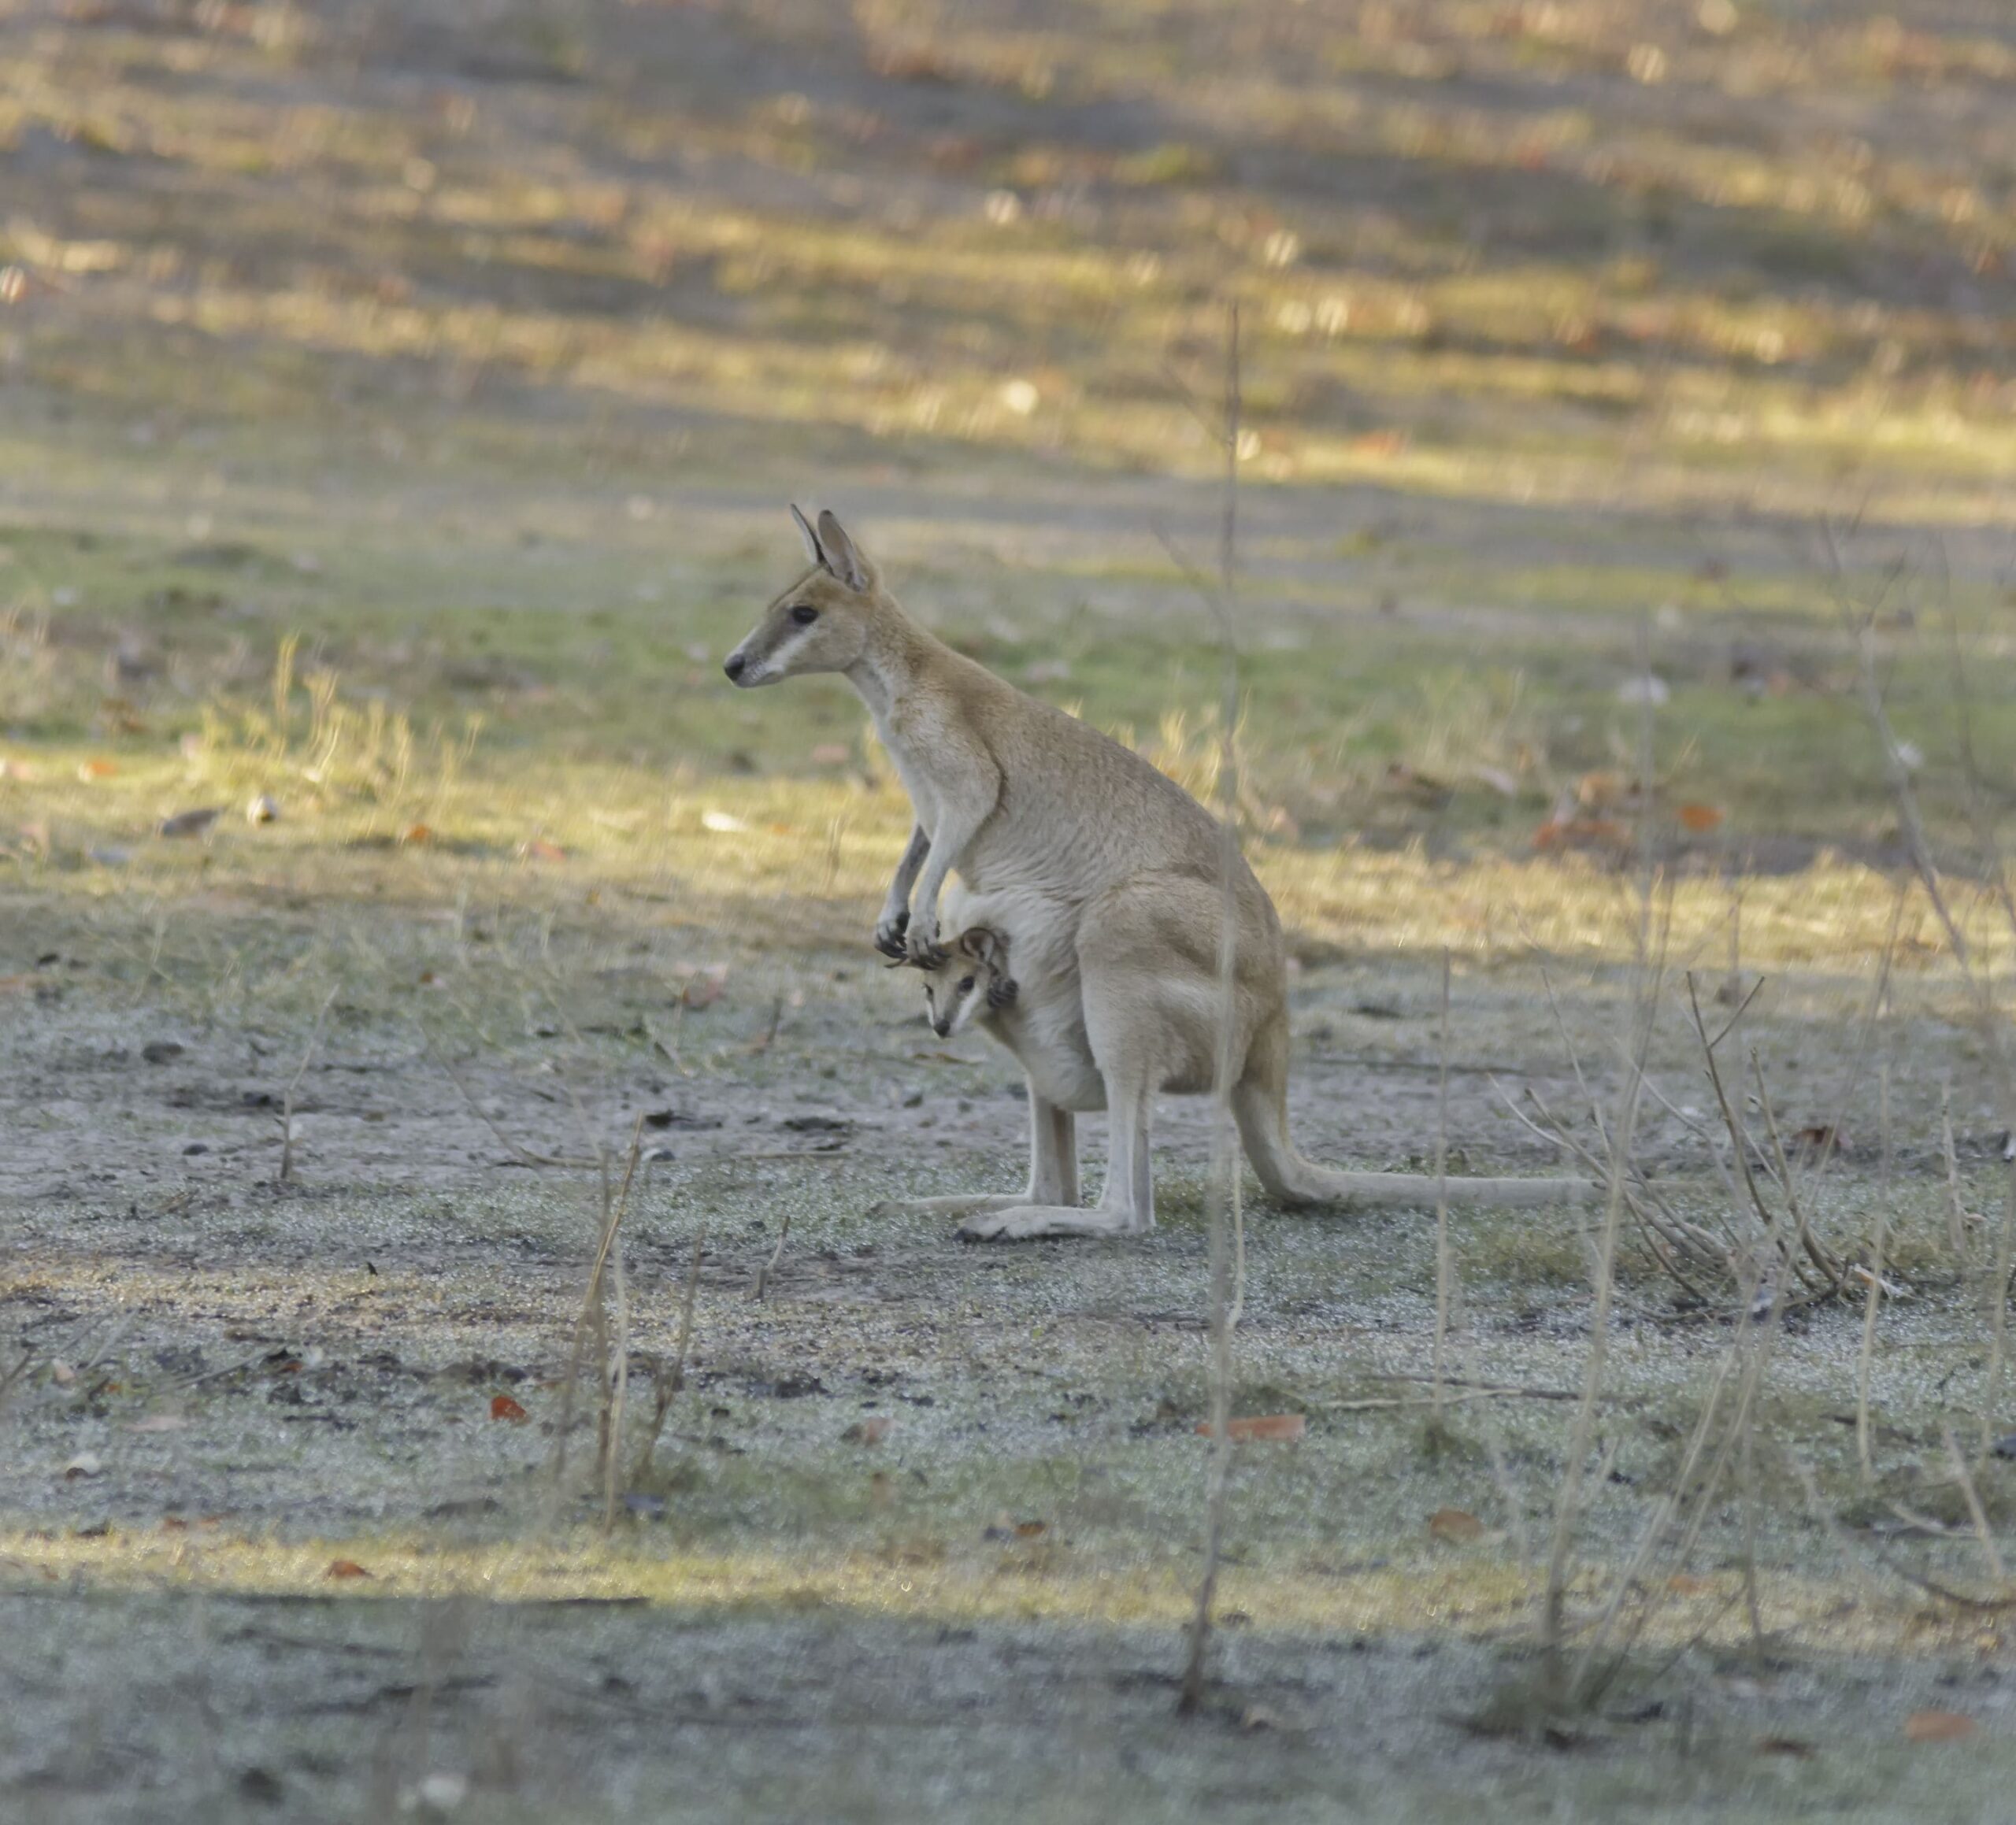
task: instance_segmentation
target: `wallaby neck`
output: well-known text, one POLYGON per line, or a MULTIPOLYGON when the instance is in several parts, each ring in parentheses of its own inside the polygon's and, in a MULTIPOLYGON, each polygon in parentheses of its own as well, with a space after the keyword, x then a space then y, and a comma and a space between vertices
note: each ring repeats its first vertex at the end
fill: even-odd
POLYGON ((885 727, 894 709, 918 687, 934 651, 943 650, 932 637, 907 620, 899 611, 891 613, 876 628, 861 658, 843 674, 864 701, 879 727, 885 727))

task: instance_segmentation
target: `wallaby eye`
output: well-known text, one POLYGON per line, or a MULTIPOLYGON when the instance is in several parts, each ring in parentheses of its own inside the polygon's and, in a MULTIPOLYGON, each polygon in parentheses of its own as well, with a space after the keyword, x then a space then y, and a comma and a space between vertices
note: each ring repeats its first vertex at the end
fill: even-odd
POLYGON ((794 606, 791 611, 793 620, 799 625, 809 626, 818 619, 819 611, 817 608, 809 604, 800 604, 794 606))
POLYGON ((958 986, 959 993, 962 994, 970 993, 975 986, 975 979, 970 975, 961 980, 958 986))

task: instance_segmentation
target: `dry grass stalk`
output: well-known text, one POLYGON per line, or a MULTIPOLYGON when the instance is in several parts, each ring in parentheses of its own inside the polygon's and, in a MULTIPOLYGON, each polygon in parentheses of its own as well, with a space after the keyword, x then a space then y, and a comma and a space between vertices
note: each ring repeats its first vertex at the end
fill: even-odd
POLYGON ((1870 1416, 1870 1390, 1878 1317, 1882 1293, 1891 1157, 1889 1072, 1887 1062, 1880 1072, 1880 1105, 1881 1161, 1876 1220, 1866 1272, 1866 1293, 1863 1328, 1858 1367, 1855 1417, 1858 1464, 1862 1486, 1871 1486, 1874 1479, 1870 1416))
MULTIPOLYGON (((610 1366, 607 1302, 610 1264, 641 1152, 642 1116, 633 1129, 620 1197, 611 1190, 606 1153, 598 1146, 601 1212, 596 1247, 582 1302, 572 1335, 552 1467, 551 1491, 556 1508, 564 1496, 567 1460, 583 1361, 591 1336, 599 1346, 597 1474, 605 1489, 606 1519, 608 1466, 614 1451, 611 1422, 617 1388, 610 1366)), ((614 1342, 627 1357, 627 1331, 614 1342)))
POLYGON ((1942 1426, 1942 1437, 1951 1471, 1961 1490, 1977 1538, 1998 1588, 2007 1586, 2007 1572, 1974 1482, 1950 1426, 1942 1426))
POLYGON ((1951 1116, 1951 1085, 1941 1088, 1941 1137, 1948 1250, 1957 1263, 1964 1265, 1967 1253, 1966 1225, 1968 1219, 1960 1184, 1954 1132, 1951 1116))
POLYGON ((1228 1426, 1234 1311, 1228 1278, 1227 1228, 1238 1227, 1243 1295, 1243 1229, 1240 1214, 1240 1157, 1230 1107, 1235 1067, 1238 785, 1234 742, 1238 694, 1237 655, 1234 637, 1241 402, 1240 318, 1236 302, 1228 309, 1223 431, 1225 461, 1217 601, 1225 676, 1220 775, 1221 905, 1218 963, 1221 1009, 1214 1069, 1214 1188, 1210 1211, 1211 1327, 1211 1454, 1206 1498, 1205 1562, 1200 1578, 1179 1697, 1179 1710, 1194 1712, 1203 1702, 1215 1593, 1222 1552, 1231 1459, 1228 1426))
MULTIPOLYGON (((1648 832, 1641 866, 1629 1064, 1618 1094, 1615 1117, 1603 1135, 1606 1153, 1606 1190, 1592 1265, 1590 1346, 1555 1512, 1543 1598, 1541 1642, 1547 1699, 1556 1708, 1566 1708, 1576 1697, 1566 1664, 1566 1601, 1574 1545, 1584 1516, 1585 1481, 1597 1413, 1602 1401, 1620 1239, 1632 1146, 1645 1080, 1645 1064, 1655 1026, 1663 978, 1666 927, 1662 928, 1656 952, 1654 945, 1654 877, 1648 832)), ((1640 779, 1653 779, 1650 702, 1641 707, 1639 735, 1640 779)), ((1640 674, 1650 673, 1647 635, 1641 622, 1640 634, 1640 674)))
POLYGON ((672 1404, 683 1386, 692 1331, 699 1273, 707 1233, 704 1221, 696 1235, 682 1299, 680 1322, 669 1374, 661 1360, 654 1372, 654 1406, 650 1423, 629 1477, 632 1485, 640 1482, 650 1468, 654 1451, 672 1404))
POLYGON ((281 1116, 282 1153, 276 1173, 276 1183, 291 1183, 293 1174, 294 1117, 294 1097, 319 1045, 326 1016, 339 991, 333 986, 321 1005, 302 1056, 284 1093, 281 1116))
MULTIPOLYGON (((1906 754, 1889 720, 1879 677, 1874 612, 1855 615, 1862 701, 1883 753, 1887 776, 1914 867, 1929 898, 1971 998, 2003 1106, 2005 1124, 2016 1129, 2016 1069, 2009 1056, 2007 1024, 1997 1005, 1993 972, 1978 961, 1961 924, 1953 913, 1922 815, 1906 754)), ((2007 1364, 2010 1279, 2016 1264, 2016 1162, 2012 1162, 1993 1253, 1992 1276, 1988 1286, 1989 1360, 1980 1415, 1978 1452, 1984 1461, 1992 1446, 2007 1364)), ((1993 899, 2016 936, 2016 901, 2009 890, 2007 869, 1997 856, 1992 871, 1993 899)), ((1829 530, 1826 538, 1837 594, 1847 608, 1840 585, 1841 567, 1829 530)))
POLYGON ((1439 1038, 1439 1072, 1436 1166, 1436 1325, 1432 1357, 1433 1421, 1439 1429, 1442 1416, 1444 1360, 1449 1331, 1454 1265, 1450 1240, 1447 1174, 1448 1118, 1448 1046, 1450 1009, 1451 955, 1445 947, 1442 958, 1439 1038))

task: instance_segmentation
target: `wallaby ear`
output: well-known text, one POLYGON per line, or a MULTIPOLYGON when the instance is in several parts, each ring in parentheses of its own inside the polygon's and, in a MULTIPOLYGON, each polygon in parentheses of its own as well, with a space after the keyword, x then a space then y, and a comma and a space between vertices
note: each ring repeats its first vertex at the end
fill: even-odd
POLYGON ((866 591, 872 585, 873 574, 870 565, 830 509, 824 509, 819 516, 817 537, 827 567, 837 578, 857 591, 866 591))
POLYGON ((1005 964, 1006 947, 1003 940, 989 928, 975 927, 962 934, 958 942, 961 950, 966 954, 991 968, 998 968, 1005 964))
POLYGON ((809 560, 814 565, 832 571, 832 567, 821 545, 817 534, 798 506, 793 502, 790 509, 792 517, 804 540, 809 560))

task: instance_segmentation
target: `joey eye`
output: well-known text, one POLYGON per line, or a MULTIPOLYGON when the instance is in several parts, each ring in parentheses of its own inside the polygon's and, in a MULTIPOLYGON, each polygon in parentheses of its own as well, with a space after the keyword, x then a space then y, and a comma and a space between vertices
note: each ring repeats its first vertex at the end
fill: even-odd
POLYGON ((963 994, 971 992, 975 985, 975 979, 970 975, 962 979, 958 985, 958 992, 963 994))
POLYGON ((819 611, 817 608, 808 604, 799 604, 793 607, 791 612, 793 620, 801 626, 809 626, 818 619, 819 611))

